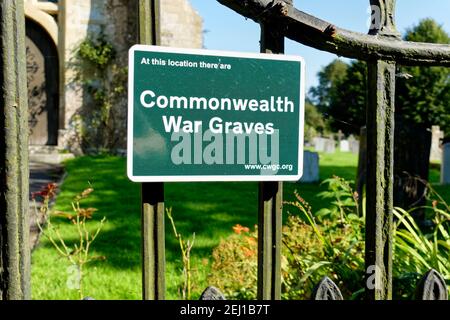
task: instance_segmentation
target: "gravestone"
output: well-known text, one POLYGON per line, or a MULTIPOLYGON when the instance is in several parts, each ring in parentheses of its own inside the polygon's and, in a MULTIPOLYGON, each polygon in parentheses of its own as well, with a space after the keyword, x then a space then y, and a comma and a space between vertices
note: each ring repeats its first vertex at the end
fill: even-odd
POLYGON ((320 178, 319 175, 319 156, 317 152, 305 151, 304 150, 303 167, 303 174, 301 180, 300 178, 300 182, 305 183, 309 183, 318 182, 320 178))
POLYGON ((339 144, 341 141, 342 141, 345 136, 341 130, 338 130, 337 136, 339 144))
POLYGON ((314 148, 316 152, 324 152, 325 148, 325 143, 327 139, 320 137, 314 137, 313 140, 314 148))
POLYGON ((350 135, 348 139, 349 147, 349 151, 355 154, 359 154, 360 144, 360 142, 352 135, 350 135))
POLYGON ((444 137, 444 132, 441 131, 439 126, 432 126, 432 139, 430 155, 430 161, 434 161, 437 162, 441 161, 442 157, 442 154, 441 141, 444 137))
POLYGON ((330 139, 325 139, 324 148, 324 152, 327 153, 335 153, 336 149, 336 141, 332 138, 328 138, 330 139))
POLYGON ((341 140, 339 143, 339 147, 341 152, 350 152, 350 145, 348 140, 341 140))
POLYGON ((441 184, 450 184, 450 141, 443 144, 443 152, 441 168, 441 184))

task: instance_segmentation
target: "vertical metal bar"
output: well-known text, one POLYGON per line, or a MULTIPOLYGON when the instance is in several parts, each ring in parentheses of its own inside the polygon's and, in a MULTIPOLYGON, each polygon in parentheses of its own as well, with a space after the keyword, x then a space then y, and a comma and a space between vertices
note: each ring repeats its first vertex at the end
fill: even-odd
POLYGON ((394 62, 390 62, 377 60, 368 62, 368 83, 370 88, 367 113, 367 179, 366 228, 366 241, 365 248, 366 270, 368 277, 366 284, 366 295, 369 300, 387 300, 392 298, 392 245, 393 231, 392 227, 393 213, 393 175, 394 137, 395 75, 396 67, 394 62))
MULTIPOLYGON (((279 300, 281 297, 281 247, 282 225, 282 198, 283 186, 282 182, 259 182, 258 241, 258 299, 263 300, 279 300)), ((284 53, 284 37, 275 27, 265 24, 261 24, 261 52, 279 54, 284 53)))
MULTIPOLYGON (((164 211, 164 183, 143 183, 141 187, 142 233, 142 264, 143 274, 142 283, 144 300, 163 300, 165 297, 165 234, 164 211)), ((139 0, 138 4, 139 16, 139 42, 143 44, 150 44, 157 45, 159 42, 159 0, 139 0)))
POLYGON ((282 182, 261 182, 259 185, 259 201, 258 230, 258 300, 279 300, 281 297, 281 246, 282 224, 282 196, 283 186, 282 182))
POLYGON ((29 192, 28 185, 28 113, 26 79, 25 33, 24 5, 23 0, 14 1, 6 0, 0 2, 0 299, 14 300, 30 298, 30 257, 28 212, 29 208, 28 199, 29 192))
POLYGON ((363 200, 366 193, 365 188, 366 184, 367 156, 367 127, 365 126, 360 129, 359 153, 358 156, 358 161, 356 185, 356 190, 358 194, 358 209, 361 214, 364 201, 363 200))
MULTIPOLYGON (((393 224, 394 144, 395 82, 396 66, 395 62, 374 60, 368 62, 368 83, 367 126, 367 170, 366 201, 366 233, 365 256, 367 280, 366 285, 366 298, 370 300, 392 300, 392 264, 393 224)), ((369 0, 375 14, 372 18, 372 24, 368 33, 381 37, 401 39, 395 24, 395 0, 369 0)))
POLYGON ((142 236, 143 242, 142 246, 143 280, 143 300, 163 300, 165 297, 165 233, 164 210, 164 183, 142 183, 142 236))

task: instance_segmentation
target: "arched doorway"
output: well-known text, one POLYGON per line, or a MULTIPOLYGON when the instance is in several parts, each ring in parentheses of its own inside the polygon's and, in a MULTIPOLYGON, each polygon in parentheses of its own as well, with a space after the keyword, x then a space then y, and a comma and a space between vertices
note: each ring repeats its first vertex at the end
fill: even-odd
POLYGON ((30 145, 57 145, 59 110, 59 65, 57 49, 53 41, 46 31, 38 24, 27 18, 26 25, 26 43, 28 96, 29 110, 30 145))

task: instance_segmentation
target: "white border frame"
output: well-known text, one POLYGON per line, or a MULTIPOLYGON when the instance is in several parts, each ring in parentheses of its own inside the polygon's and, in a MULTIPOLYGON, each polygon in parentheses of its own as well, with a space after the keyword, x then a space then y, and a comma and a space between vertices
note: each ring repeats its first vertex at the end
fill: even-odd
POLYGON ((127 173, 130 180, 134 182, 221 182, 244 181, 248 182, 277 181, 299 181, 303 174, 304 132, 305 94, 305 63, 303 58, 299 56, 282 55, 258 53, 248 53, 210 50, 177 48, 147 45, 134 45, 129 50, 128 93, 128 117, 127 140, 127 173), (211 56, 242 58, 248 58, 268 60, 291 61, 300 62, 300 98, 299 127, 299 138, 298 171, 296 175, 228 175, 176 176, 133 176, 133 142, 134 80, 134 57, 135 51, 156 52, 183 54, 189 54, 211 56))

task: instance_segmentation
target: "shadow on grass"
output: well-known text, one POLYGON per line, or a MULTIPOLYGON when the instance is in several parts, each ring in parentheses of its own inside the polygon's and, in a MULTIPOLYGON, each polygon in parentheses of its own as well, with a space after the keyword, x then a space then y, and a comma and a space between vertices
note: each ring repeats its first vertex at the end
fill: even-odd
MULTIPOLYGON (((132 290, 137 298, 140 286, 141 240, 140 185, 129 181, 126 175, 126 162, 124 158, 106 156, 102 157, 82 157, 69 161, 66 165, 68 175, 62 186, 62 191, 56 201, 55 209, 70 212, 72 199, 91 184, 96 191, 83 203, 83 207, 94 207, 99 210, 94 216, 94 221, 98 221, 105 215, 108 223, 93 245, 93 254, 106 256, 107 260, 93 264, 93 271, 99 280, 106 283, 128 278, 129 285, 110 285, 112 291, 105 293, 100 290, 103 285, 94 281, 96 289, 100 288, 98 294, 105 297, 123 297, 128 295, 126 290, 132 290)), ((187 239, 196 233, 196 240, 192 253, 192 260, 198 270, 196 294, 203 291, 211 265, 211 253, 214 247, 233 232, 232 227, 237 224, 253 228, 257 221, 257 211, 258 183, 166 183, 165 188, 166 207, 172 207, 175 221, 179 232, 187 239)), ((166 218, 167 295, 173 298, 178 297, 178 290, 181 279, 181 257, 179 245, 173 234, 170 222, 166 218)), ((322 180, 337 175, 348 180, 354 180, 356 173, 356 155, 337 153, 333 155, 320 155, 320 176, 322 180)), ((318 183, 310 184, 284 183, 284 197, 286 201, 294 200, 295 189, 312 207, 314 212, 330 205, 327 201, 317 196, 319 192, 326 190, 326 186, 318 183)), ((59 274, 63 264, 57 260, 56 253, 50 254, 46 249, 34 255, 42 260, 34 261, 35 283, 41 283, 40 279, 50 273, 52 281, 57 281, 54 274, 59 274)), ((76 237, 67 221, 60 220, 58 224, 65 238, 74 240, 76 237)), ((437 191, 441 193, 446 199, 450 197, 450 187, 436 186, 437 191)), ((431 182, 437 182, 439 173, 434 168, 430 173, 431 182)), ((41 248, 51 246, 44 238, 41 242, 41 248)), ((52 288, 59 296, 64 294, 57 286, 52 288)), ((295 215, 295 210, 285 206, 284 215, 289 211, 295 215)), ((47 287, 41 287, 42 296, 46 294, 47 287)), ((61 275, 60 280, 66 281, 61 275)))
MULTIPOLYGON (((107 219, 107 225, 93 245, 93 249, 97 255, 107 256, 106 264, 110 267, 120 269, 135 268, 140 266, 141 239, 140 222, 140 185, 130 182, 126 176, 126 162, 123 157, 81 157, 67 163, 68 176, 62 186, 62 191, 56 202, 55 210, 70 211, 70 204, 75 195, 81 192, 91 184, 96 191, 82 204, 86 207, 94 207, 98 209, 94 219, 98 221, 105 215, 107 219)), ((236 182, 216 183, 167 183, 165 187, 166 207, 172 207, 174 219, 178 229, 185 239, 190 238, 196 232, 196 240, 193 252, 194 257, 201 258, 210 256, 213 248, 223 239, 232 233, 232 227, 237 224, 253 228, 257 223, 258 183, 236 182)), ((285 201, 294 200, 293 194, 296 189, 304 199, 310 203, 315 212, 326 205, 316 194, 326 188, 317 184, 284 183, 284 197, 285 201)), ((166 256, 168 261, 180 261, 179 244, 175 238, 169 220, 166 218, 166 256)), ((350 166, 335 167, 320 168, 328 177, 334 174, 349 178, 351 172, 355 173, 357 168, 350 166)), ((62 232, 70 228, 67 222, 59 222, 62 232)), ((42 246, 51 246, 48 242, 43 241, 42 246)))

